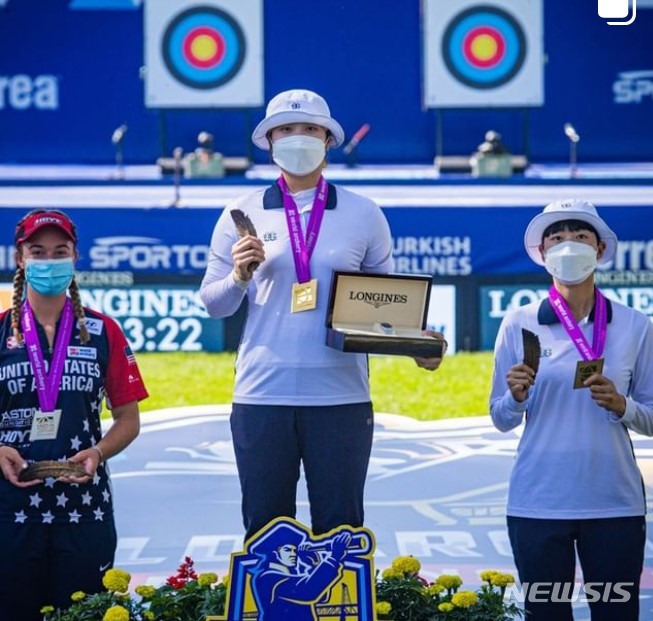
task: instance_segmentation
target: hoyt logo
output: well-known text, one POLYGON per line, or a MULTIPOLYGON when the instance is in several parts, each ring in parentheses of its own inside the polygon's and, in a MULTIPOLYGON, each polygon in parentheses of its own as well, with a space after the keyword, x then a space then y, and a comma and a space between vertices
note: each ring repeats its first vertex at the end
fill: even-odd
POLYGON ((18 110, 25 110, 31 108, 42 110, 56 110, 59 106, 59 90, 58 79, 52 75, 41 75, 34 77, 28 75, 21 74, 12 76, 0 76, 0 110, 7 108, 18 110))
POLYGON ((408 296, 404 294, 397 294, 378 292, 356 291, 350 291, 349 300, 360 301, 373 306, 376 308, 391 304, 406 304, 408 300, 408 296))

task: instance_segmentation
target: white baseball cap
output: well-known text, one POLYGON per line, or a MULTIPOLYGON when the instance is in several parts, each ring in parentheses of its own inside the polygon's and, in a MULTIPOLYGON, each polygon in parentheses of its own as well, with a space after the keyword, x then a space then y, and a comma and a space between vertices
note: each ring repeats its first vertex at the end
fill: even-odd
POLYGON ((543 232, 553 223, 565 220, 579 220, 590 224, 597 232, 601 241, 605 243, 605 250, 597 263, 601 265, 610 262, 616 253, 617 245, 617 236, 599 216, 594 205, 586 201, 577 199, 563 199, 551 203, 545 207, 543 211, 532 219, 527 228, 524 237, 524 245, 529 256, 537 265, 545 265, 538 247, 542 244, 543 232))
POLYGON ((252 135, 252 140, 257 147, 269 151, 269 143, 267 137, 268 132, 276 127, 292 123, 311 123, 323 127, 331 132, 333 139, 333 146, 340 146, 344 141, 344 130, 331 116, 330 110, 324 98, 312 91, 300 89, 295 89, 282 92, 273 97, 267 105, 265 118, 258 124, 252 135))

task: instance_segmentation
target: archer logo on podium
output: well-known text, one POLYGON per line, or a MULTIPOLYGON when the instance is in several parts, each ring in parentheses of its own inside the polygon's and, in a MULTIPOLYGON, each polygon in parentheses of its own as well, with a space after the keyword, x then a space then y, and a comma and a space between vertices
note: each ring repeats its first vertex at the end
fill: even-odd
POLYGON ((316 537, 306 526, 290 518, 277 518, 248 540, 243 551, 232 555, 229 574, 230 578, 225 606, 226 616, 206 616, 205 621, 242 621, 246 619, 272 621, 332 619, 374 619, 374 568, 373 559, 375 544, 373 533, 363 527, 355 528, 344 525, 316 537))
POLYGON ((598 15, 602 18, 606 19, 608 25, 619 25, 624 26, 634 23, 636 16, 636 0, 598 0, 598 15), (632 7, 628 6, 632 2, 632 7))

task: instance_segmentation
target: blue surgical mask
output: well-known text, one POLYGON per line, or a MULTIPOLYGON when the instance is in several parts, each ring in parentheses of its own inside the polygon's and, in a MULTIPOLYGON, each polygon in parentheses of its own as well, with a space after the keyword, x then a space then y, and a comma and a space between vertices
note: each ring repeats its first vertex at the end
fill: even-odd
POLYGON ((25 278, 30 287, 40 294, 48 296, 54 296, 59 295, 67 290, 74 276, 74 265, 72 257, 62 259, 26 259, 25 278))

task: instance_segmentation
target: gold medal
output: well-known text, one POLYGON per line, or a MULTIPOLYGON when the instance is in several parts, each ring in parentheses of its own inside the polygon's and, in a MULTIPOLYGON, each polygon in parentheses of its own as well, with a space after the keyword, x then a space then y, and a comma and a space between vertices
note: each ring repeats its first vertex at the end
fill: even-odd
POLYGON ((604 359, 600 359, 585 361, 578 361, 573 388, 576 389, 581 388, 585 388, 584 383, 592 374, 598 373, 602 373, 604 361, 604 359))
POLYGON ((315 309, 317 304, 317 279, 311 279, 310 281, 303 283, 294 283, 292 287, 291 312, 294 313, 311 310, 315 309))

